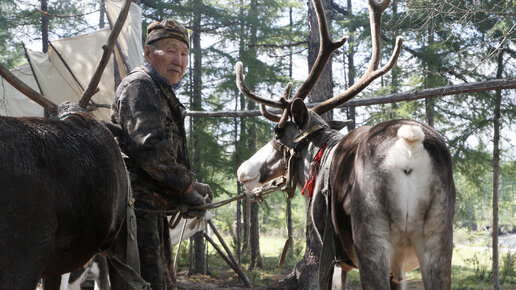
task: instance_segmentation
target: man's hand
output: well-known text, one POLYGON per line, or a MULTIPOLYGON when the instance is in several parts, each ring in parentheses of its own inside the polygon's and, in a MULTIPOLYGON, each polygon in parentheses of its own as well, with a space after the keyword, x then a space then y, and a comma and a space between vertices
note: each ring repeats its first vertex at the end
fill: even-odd
MULTIPOLYGON (((211 202, 213 198, 213 194, 209 185, 202 183, 196 182, 193 187, 193 189, 184 195, 182 201, 188 206, 194 207, 206 204, 211 202)), ((195 217, 199 218, 203 216, 205 212, 204 210, 190 210, 182 215, 186 218, 195 218, 195 217)))
POLYGON ((194 188, 199 194, 205 198, 206 203, 211 203, 213 200, 213 193, 210 186, 209 185, 204 183, 196 182, 194 186, 194 188))

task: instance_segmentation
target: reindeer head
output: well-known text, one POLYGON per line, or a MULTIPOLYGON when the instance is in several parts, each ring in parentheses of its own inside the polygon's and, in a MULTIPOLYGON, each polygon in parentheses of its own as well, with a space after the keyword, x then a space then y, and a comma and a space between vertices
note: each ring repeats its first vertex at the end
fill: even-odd
POLYGON ((388 6, 391 0, 385 0, 378 2, 374 0, 369 0, 370 19, 372 43, 372 54, 368 69, 356 83, 343 92, 319 104, 312 109, 308 109, 304 103, 305 98, 314 86, 331 54, 345 43, 346 39, 342 38, 334 43, 331 39, 325 15, 320 0, 312 0, 317 16, 319 25, 320 41, 319 53, 309 75, 292 99, 289 99, 292 83, 287 85, 283 96, 276 100, 264 98, 253 92, 244 84, 243 65, 240 61, 236 65, 237 86, 244 95, 260 104, 260 111, 264 117, 277 123, 273 140, 263 147, 248 160, 240 166, 237 173, 239 181, 245 186, 247 190, 252 190, 277 177, 284 175, 290 170, 289 157, 289 150, 293 149, 290 155, 295 154, 294 149, 301 150, 299 144, 318 131, 329 127, 320 115, 350 100, 368 86, 372 81, 388 72, 394 65, 401 51, 402 41, 401 37, 397 38, 394 51, 388 63, 382 67, 378 68, 381 56, 381 15, 388 6), (274 115, 267 110, 266 106, 282 109, 281 116, 274 115))

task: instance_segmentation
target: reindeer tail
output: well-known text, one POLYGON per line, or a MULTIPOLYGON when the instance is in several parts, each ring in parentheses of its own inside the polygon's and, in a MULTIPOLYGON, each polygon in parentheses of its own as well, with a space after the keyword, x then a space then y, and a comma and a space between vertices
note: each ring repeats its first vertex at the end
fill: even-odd
POLYGON ((402 139, 404 141, 409 145, 414 146, 419 143, 424 139, 425 135, 421 127, 417 125, 404 125, 399 128, 397 133, 398 137, 402 139))

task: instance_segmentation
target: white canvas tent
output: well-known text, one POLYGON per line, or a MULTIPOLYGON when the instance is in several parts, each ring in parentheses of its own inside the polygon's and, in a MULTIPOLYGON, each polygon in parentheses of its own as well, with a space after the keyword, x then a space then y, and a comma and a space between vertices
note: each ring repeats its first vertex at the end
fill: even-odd
MULTIPOLYGON (((25 96, 16 89, 10 85, 7 81, 0 77, 0 115, 11 116, 43 116, 43 108, 39 105, 25 96)), ((12 73, 26 84, 37 91, 39 91, 38 86, 30 67, 29 64, 25 64, 11 70, 12 73)))
MULTIPOLYGON (((20 79, 58 105, 65 101, 77 102, 88 84, 103 53, 102 45, 106 44, 111 29, 103 29, 97 31, 51 42, 47 54, 26 49, 30 67, 24 65, 12 70, 20 79)), ((120 79, 136 66, 143 62, 143 48, 141 42, 141 9, 137 4, 131 3, 130 11, 116 44, 115 50, 116 62, 112 57, 103 73, 102 77, 98 86, 100 90, 91 98, 94 104, 110 105, 114 95, 115 87, 115 71, 119 74, 120 79)), ((43 116, 43 109, 35 104, 8 84, 5 80, 0 79, 0 115, 11 116, 43 116)), ((106 10, 109 22, 114 24, 123 5, 124 0, 106 0, 106 10)), ((109 108, 98 108, 92 112, 98 119, 109 120, 109 108)))

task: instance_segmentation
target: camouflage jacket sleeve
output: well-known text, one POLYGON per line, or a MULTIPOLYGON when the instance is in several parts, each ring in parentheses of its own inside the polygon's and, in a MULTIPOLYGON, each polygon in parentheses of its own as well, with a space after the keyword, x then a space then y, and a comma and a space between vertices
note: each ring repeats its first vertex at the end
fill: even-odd
POLYGON ((182 140, 177 124, 172 121, 171 113, 161 91, 154 84, 152 79, 144 77, 136 77, 129 80, 125 80, 117 90, 118 99, 114 105, 118 110, 119 121, 123 130, 122 145, 124 152, 142 169, 154 180, 165 186, 163 194, 170 194, 170 189, 174 195, 185 193, 194 179, 193 175, 185 164, 178 162, 179 148, 186 147, 186 140, 182 140))

